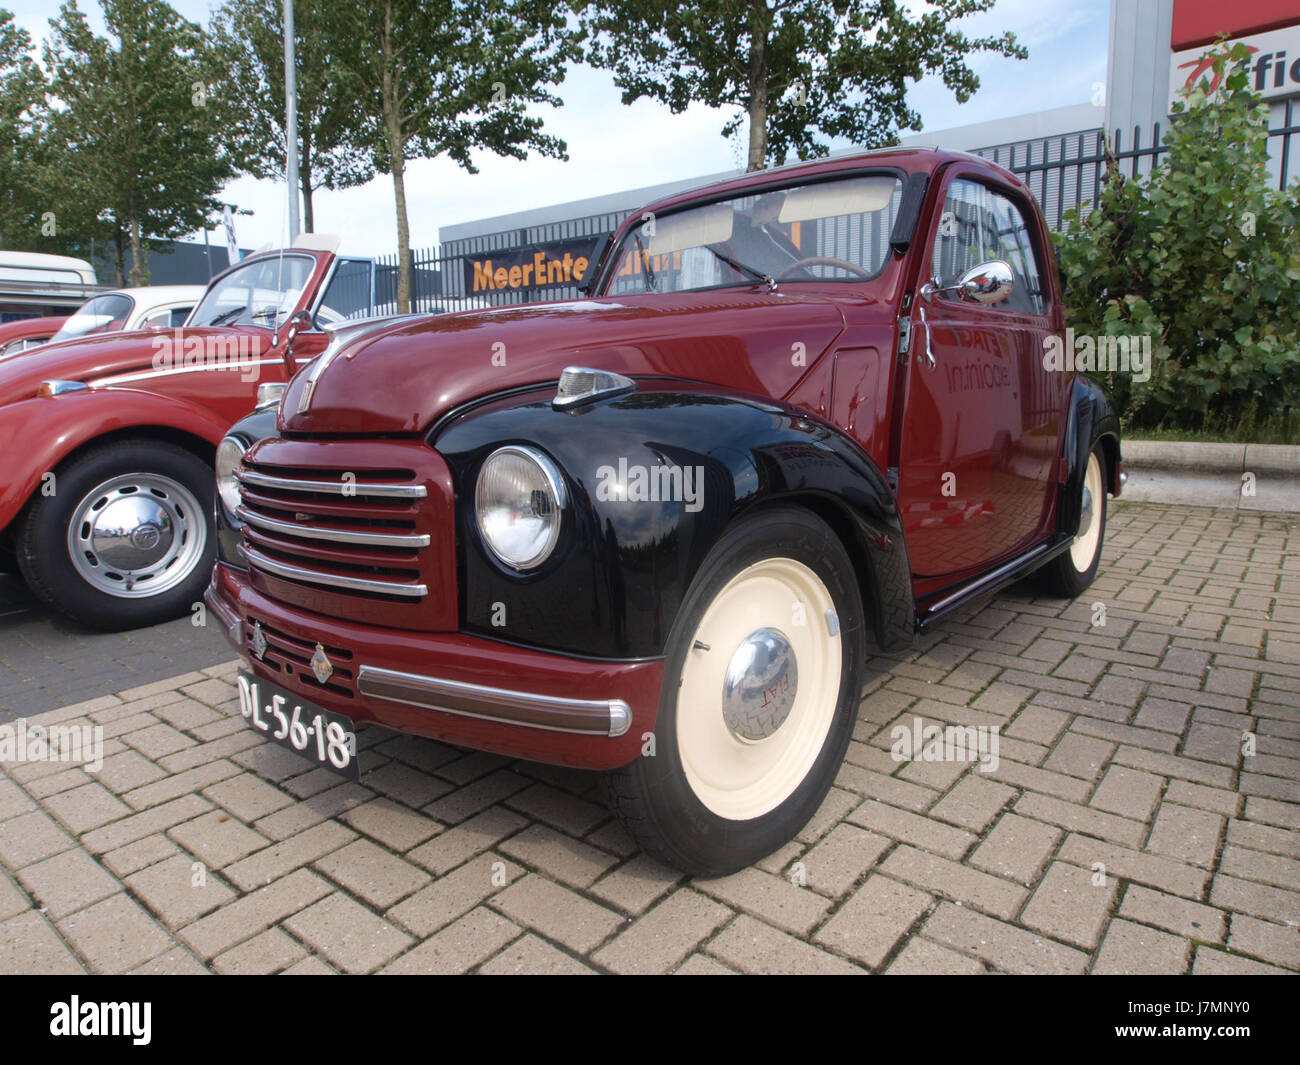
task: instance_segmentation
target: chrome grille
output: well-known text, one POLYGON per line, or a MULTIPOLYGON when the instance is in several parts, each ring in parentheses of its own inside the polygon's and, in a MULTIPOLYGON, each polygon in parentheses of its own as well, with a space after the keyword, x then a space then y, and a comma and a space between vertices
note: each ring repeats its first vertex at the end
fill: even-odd
POLYGON ((406 628, 436 630, 456 627, 453 510, 450 475, 441 457, 421 442, 367 441, 363 443, 296 441, 271 438, 251 449, 236 472, 241 491, 236 516, 242 523, 241 554, 257 587, 267 594, 319 614, 406 628))

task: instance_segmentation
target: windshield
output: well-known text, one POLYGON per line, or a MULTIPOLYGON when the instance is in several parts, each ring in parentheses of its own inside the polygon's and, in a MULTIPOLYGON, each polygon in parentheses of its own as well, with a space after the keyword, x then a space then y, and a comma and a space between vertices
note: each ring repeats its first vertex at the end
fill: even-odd
POLYGON ((59 342, 123 329, 134 305, 132 298, 121 293, 111 293, 95 297, 88 301, 69 318, 52 338, 52 342, 59 342))
POLYGON ((902 181, 891 173, 819 181, 692 207, 656 218, 649 216, 627 233, 615 250, 613 275, 605 288, 606 295, 677 292, 759 283, 836 280, 859 281, 877 276, 888 258, 890 234, 901 198, 902 181))
POLYGON ((193 326, 234 325, 254 325, 272 329, 277 328, 295 308, 315 266, 315 260, 309 256, 287 254, 257 259, 228 273, 211 286, 186 324, 193 326))

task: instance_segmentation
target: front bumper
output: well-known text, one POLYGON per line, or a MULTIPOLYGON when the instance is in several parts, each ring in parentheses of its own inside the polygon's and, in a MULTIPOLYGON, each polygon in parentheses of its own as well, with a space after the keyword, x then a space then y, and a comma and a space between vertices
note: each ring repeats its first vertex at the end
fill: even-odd
POLYGON ((313 614, 266 597, 252 586, 243 570, 219 562, 204 598, 248 668, 255 674, 357 722, 373 722, 401 732, 513 757, 589 769, 612 769, 638 758, 646 734, 654 729, 663 674, 663 661, 594 661, 527 649, 462 633, 428 633, 379 628, 313 614), (307 663, 317 644, 327 653, 336 671, 323 683, 318 682, 307 663), (261 657, 254 651, 254 634, 266 641, 261 657))

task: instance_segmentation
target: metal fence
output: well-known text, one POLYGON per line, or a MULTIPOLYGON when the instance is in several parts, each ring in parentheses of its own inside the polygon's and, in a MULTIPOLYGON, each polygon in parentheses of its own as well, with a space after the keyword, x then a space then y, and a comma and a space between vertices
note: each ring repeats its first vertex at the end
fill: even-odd
MULTIPOLYGON (((1149 173, 1168 149, 1164 146, 1159 122, 1146 133, 1141 128, 1113 133, 1108 153, 1104 130, 1100 128, 976 149, 974 153, 1008 168, 1024 180, 1042 208, 1050 228, 1060 231, 1064 212, 1076 207, 1085 216, 1099 197, 1109 155, 1126 175, 1135 176, 1149 173)), ((614 230, 626 215, 622 213, 603 213, 445 242, 441 247, 412 251, 411 310, 419 313, 516 304, 539 299, 572 299, 580 295, 576 284, 548 288, 544 292, 527 290, 472 293, 466 287, 466 258, 488 252, 506 253, 537 244, 602 236, 614 230)), ((1270 137, 1277 145, 1270 158, 1270 168, 1279 188, 1285 188, 1292 177, 1293 162, 1300 145, 1300 119, 1291 100, 1287 100, 1281 113, 1281 123, 1270 128, 1270 137)), ((376 259, 375 277, 376 307, 381 312, 396 309, 397 256, 376 259)))

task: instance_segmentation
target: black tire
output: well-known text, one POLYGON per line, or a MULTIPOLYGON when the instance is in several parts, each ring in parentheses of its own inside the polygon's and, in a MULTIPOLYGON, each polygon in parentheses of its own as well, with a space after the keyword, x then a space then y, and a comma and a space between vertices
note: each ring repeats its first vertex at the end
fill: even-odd
MULTIPOLYGON (((1098 535, 1090 561, 1081 568, 1082 559, 1076 559, 1074 547, 1062 553, 1041 568, 1036 575, 1038 587, 1048 595, 1072 599, 1078 596, 1092 584, 1098 570, 1105 540, 1107 513, 1107 461, 1100 445, 1090 454, 1089 467, 1082 482, 1081 493, 1089 491, 1088 484, 1094 461, 1100 489, 1092 491, 1092 520, 1097 523, 1098 535)), ((1081 530, 1074 542, 1077 546, 1085 533, 1081 530)))
MULTIPOLYGON (((616 814, 648 855, 693 875, 720 877, 748 866, 787 843, 810 819, 824 799, 840 767, 856 721, 866 651, 864 610, 853 566, 840 541, 822 520, 802 508, 783 506, 762 511, 730 528, 706 557, 684 601, 669 637, 653 757, 640 757, 630 765, 607 775, 607 796, 616 814), (723 655, 709 670, 733 660, 734 647, 696 649, 695 636, 707 612, 725 589, 736 598, 732 579, 757 563, 791 559, 814 574, 830 598, 839 621, 839 635, 831 634, 831 618, 806 617, 808 626, 826 626, 802 636, 840 666, 840 683, 822 682, 821 689, 836 702, 828 708, 827 698, 815 699, 820 686, 800 671, 792 693, 807 688, 806 700, 773 727, 763 742, 776 738, 787 723, 809 720, 809 704, 822 708, 812 716, 820 723, 831 717, 819 750, 801 780, 797 768, 788 778, 801 781, 771 810, 742 820, 719 815, 702 801, 688 778, 679 744, 679 696, 687 655, 705 653, 723 655)), ((716 728, 726 729, 719 690, 716 728)), ((798 757, 806 759, 816 747, 811 743, 786 748, 808 752, 798 757)))
POLYGON ((190 452, 170 443, 151 440, 119 440, 78 453, 55 472, 53 495, 38 492, 19 521, 15 545, 19 568, 33 593, 54 609, 87 626, 112 631, 141 627, 188 614, 201 599, 215 562, 216 538, 212 508, 214 481, 212 467, 190 452), (98 486, 124 475, 179 485, 188 493, 197 509, 179 493, 159 495, 173 506, 183 505, 186 524, 182 538, 189 547, 175 564, 182 568, 145 578, 135 598, 103 591, 82 575, 73 559, 68 530, 74 516, 98 486), (149 579, 159 581, 164 590, 152 595, 145 586, 149 579))

